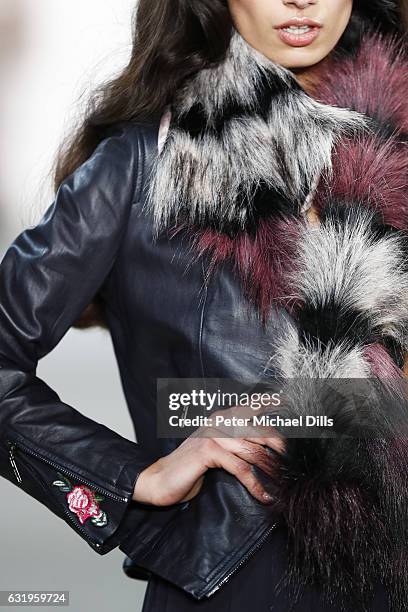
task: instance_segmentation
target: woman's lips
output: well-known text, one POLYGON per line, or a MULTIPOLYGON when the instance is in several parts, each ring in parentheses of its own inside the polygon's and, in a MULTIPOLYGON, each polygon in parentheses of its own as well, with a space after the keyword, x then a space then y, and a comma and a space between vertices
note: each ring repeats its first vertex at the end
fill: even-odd
POLYGON ((275 27, 281 40, 285 43, 293 47, 303 47, 311 44, 318 36, 322 26, 318 22, 305 18, 294 18, 275 27))

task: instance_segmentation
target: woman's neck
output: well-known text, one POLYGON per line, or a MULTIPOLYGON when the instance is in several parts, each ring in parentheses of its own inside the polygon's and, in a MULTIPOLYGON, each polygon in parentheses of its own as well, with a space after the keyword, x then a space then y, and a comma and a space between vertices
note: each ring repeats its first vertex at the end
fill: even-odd
POLYGON ((297 80, 302 87, 308 94, 313 95, 315 87, 319 84, 320 78, 321 70, 325 68, 326 64, 332 59, 330 54, 322 60, 316 64, 303 68, 299 68, 291 69, 295 76, 297 80))

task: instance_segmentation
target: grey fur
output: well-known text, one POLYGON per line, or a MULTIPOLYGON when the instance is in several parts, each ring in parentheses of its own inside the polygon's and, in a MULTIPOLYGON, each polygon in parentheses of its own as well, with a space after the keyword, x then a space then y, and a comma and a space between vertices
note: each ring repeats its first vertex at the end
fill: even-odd
POLYGON ((332 147, 341 135, 366 127, 366 118, 352 111, 319 103, 305 93, 299 86, 290 71, 274 63, 252 47, 235 30, 225 60, 215 67, 201 71, 184 85, 175 96, 171 106, 172 118, 165 144, 153 167, 145 209, 153 215, 155 237, 164 228, 181 220, 202 226, 210 220, 220 227, 233 223, 244 229, 250 215, 250 203, 237 202, 237 194, 250 195, 261 180, 272 189, 280 192, 295 204, 303 203, 313 183, 323 170, 330 170, 332 147), (271 101, 265 122, 257 109, 257 87, 264 73, 269 73, 275 82, 279 79, 278 96, 270 92, 271 101), (194 138, 185 130, 180 128, 180 119, 199 102, 205 119, 201 133, 194 138), (214 116, 220 114, 232 99, 242 108, 242 115, 223 121, 223 129, 218 133, 210 129, 214 116))
POLYGON ((319 226, 305 229, 298 244, 297 269, 291 283, 295 288, 294 297, 319 310, 334 303, 344 311, 359 312, 371 318, 372 326, 386 335, 390 335, 403 342, 407 334, 406 325, 408 318, 408 276, 406 268, 403 238, 396 234, 386 235, 379 239, 374 237, 371 228, 373 212, 367 209, 361 208, 358 215, 346 220, 341 224, 329 221, 319 226))
MULTIPOLYGON (((230 102, 235 102, 244 107, 249 107, 255 109, 257 100, 256 94, 262 75, 271 69, 271 62, 254 48, 250 46, 244 38, 234 29, 226 56, 224 61, 214 67, 201 70, 183 87, 181 87, 174 100, 174 111, 179 116, 187 113, 199 100, 207 117, 211 120, 214 114, 220 112, 230 102)), ((293 75, 285 69, 273 63, 273 70, 289 89, 293 81, 293 75)))
POLYGON ((279 336, 275 341, 271 352, 271 356, 265 369, 265 375, 268 376, 268 372, 273 371, 275 376, 279 376, 289 379, 298 378, 365 378, 370 376, 370 369, 363 355, 362 346, 350 346, 348 342, 326 345, 320 344, 317 348, 300 341, 298 329, 293 322, 285 320, 279 336))

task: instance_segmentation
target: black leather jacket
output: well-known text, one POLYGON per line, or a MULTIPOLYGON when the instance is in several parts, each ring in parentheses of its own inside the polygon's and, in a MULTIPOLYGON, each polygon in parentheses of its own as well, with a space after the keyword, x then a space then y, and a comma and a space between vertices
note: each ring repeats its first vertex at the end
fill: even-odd
MULTIPOLYGON (((253 378, 269 356, 275 327, 284 315, 275 314, 264 330, 255 315, 250 316, 238 282, 228 265, 219 268, 206 284, 204 260, 191 263, 191 249, 181 235, 151 243, 151 220, 142 210, 149 170, 157 150, 159 116, 147 121, 117 123, 87 161, 64 181, 39 224, 20 233, 6 251, 0 269, 0 473, 49 508, 75 530, 98 554, 105 554, 118 545, 137 565, 169 580, 198 599, 208 596, 220 587, 262 543, 278 522, 270 508, 255 500, 235 478, 219 468, 208 471, 200 494, 189 502, 161 508, 135 503, 131 498, 137 476, 150 463, 174 449, 181 441, 156 438, 156 379, 162 377, 204 377, 253 378), (96 294, 102 295, 126 398, 139 443, 124 438, 61 401, 55 391, 36 375, 37 361, 53 349, 96 294), (80 515, 81 500, 67 500, 75 488, 75 495, 87 494, 89 516, 80 515)), ((133 575, 128 559, 127 572, 133 575)))

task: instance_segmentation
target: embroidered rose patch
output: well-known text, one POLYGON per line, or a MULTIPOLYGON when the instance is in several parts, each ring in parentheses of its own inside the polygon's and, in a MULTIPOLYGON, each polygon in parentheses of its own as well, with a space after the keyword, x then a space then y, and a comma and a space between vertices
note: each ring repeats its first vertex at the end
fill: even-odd
POLYGON ((82 484, 74 485, 64 476, 58 472, 59 480, 54 481, 53 485, 57 487, 62 491, 66 492, 67 503, 70 511, 76 514, 81 524, 83 524, 90 518, 92 523, 96 526, 103 527, 107 525, 108 521, 107 513, 100 509, 99 503, 105 498, 88 487, 82 484))

